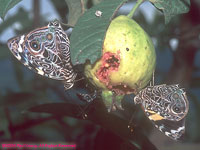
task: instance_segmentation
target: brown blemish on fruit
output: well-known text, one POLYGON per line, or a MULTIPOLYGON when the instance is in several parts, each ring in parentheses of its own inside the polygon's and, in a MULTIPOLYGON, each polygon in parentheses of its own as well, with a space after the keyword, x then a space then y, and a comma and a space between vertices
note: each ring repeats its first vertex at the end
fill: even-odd
POLYGON ((111 72, 118 71, 118 68, 120 64, 120 54, 119 56, 120 51, 118 51, 117 54, 115 53, 108 52, 104 53, 104 54, 101 59, 102 64, 99 70, 97 70, 96 75, 99 80, 107 85, 109 84, 109 76, 111 72))
POLYGON ((116 85, 112 86, 112 91, 114 91, 117 95, 121 95, 133 93, 136 91, 127 85, 121 84, 120 85, 116 85))

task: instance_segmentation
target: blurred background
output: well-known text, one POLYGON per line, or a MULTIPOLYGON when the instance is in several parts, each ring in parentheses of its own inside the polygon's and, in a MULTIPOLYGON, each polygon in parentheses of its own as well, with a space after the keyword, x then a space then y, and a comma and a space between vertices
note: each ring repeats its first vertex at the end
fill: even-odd
MULTIPOLYGON (((38 27, 45 26, 50 21, 57 19, 64 23, 68 23, 68 15, 69 9, 65 1, 47 0, 23 0, 8 12, 4 21, 0 19, 0 142, 27 142, 31 143, 38 142, 50 143, 59 142, 77 143, 78 149, 140 149, 136 144, 130 145, 130 141, 112 132, 107 128, 103 127, 95 121, 89 121, 83 117, 75 117, 69 115, 61 116, 53 114, 43 113, 34 113, 27 110, 32 107, 48 103, 68 103, 79 106, 83 103, 76 95, 77 92, 91 92, 83 86, 83 82, 77 82, 74 88, 64 92, 63 84, 59 82, 38 75, 33 72, 20 63, 12 54, 9 50, 6 44, 7 40, 15 36, 24 34, 38 27), (119 146, 120 144, 125 146, 119 146)), ((138 123, 142 132, 147 139, 147 143, 154 145, 150 149, 154 149, 154 146, 160 150, 196 150, 200 148, 200 49, 200 1, 196 0, 192 0, 189 13, 176 16, 166 26, 164 23, 164 17, 162 13, 154 7, 151 3, 147 2, 141 5, 134 18, 152 38, 156 49, 157 57, 157 63, 155 75, 155 84, 179 84, 185 88, 190 104, 190 109, 186 121, 186 133, 183 141, 176 142, 170 139, 156 129, 141 111, 139 114, 140 121, 138 123)), ((119 14, 128 14, 135 2, 131 2, 126 4, 119 10, 119 14)), ((101 0, 88 0, 87 7, 90 8, 101 0)), ((124 100, 130 104, 132 110, 135 107, 129 95, 124 100)), ((130 118, 123 114, 122 118, 128 122, 130 118)), ((141 141, 142 149, 145 147, 141 141)), ((104 125, 110 123, 104 121, 104 125)), ((67 31, 70 35, 71 29, 67 31)))

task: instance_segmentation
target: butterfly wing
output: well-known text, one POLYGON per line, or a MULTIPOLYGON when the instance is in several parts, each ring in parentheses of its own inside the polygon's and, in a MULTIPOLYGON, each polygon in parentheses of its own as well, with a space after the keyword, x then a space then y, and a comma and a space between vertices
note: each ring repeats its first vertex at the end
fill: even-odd
POLYGON ((156 128, 157 128, 167 136, 173 139, 174 140, 180 140, 183 136, 183 135, 185 132, 185 118, 179 121, 172 121, 163 119, 159 120, 152 120, 152 121, 154 124, 156 128))
POLYGON ((43 76, 44 76, 48 77, 52 79, 61 80, 65 81, 68 84, 66 85, 67 89, 73 86, 73 83, 75 79, 76 75, 72 67, 71 61, 70 59, 69 40, 66 34, 59 23, 56 21, 54 22, 50 22, 47 26, 33 30, 33 31, 25 35, 19 36, 8 40, 8 46, 14 56, 26 66, 30 69, 43 76))
POLYGON ((185 118, 182 119, 178 121, 174 121, 166 119, 162 116, 161 116, 159 112, 157 112, 149 110, 146 109, 142 106, 146 115, 152 122, 155 126, 157 128, 167 136, 173 139, 173 140, 177 140, 181 138, 183 135, 185 131, 185 118))
POLYGON ((175 140, 180 139, 183 134, 185 130, 185 117, 188 112, 189 105, 185 92, 176 85, 160 85, 156 86, 148 87, 140 91, 138 95, 135 96, 134 101, 136 104, 140 104, 146 115, 154 124, 159 130, 163 132, 169 137, 175 140))

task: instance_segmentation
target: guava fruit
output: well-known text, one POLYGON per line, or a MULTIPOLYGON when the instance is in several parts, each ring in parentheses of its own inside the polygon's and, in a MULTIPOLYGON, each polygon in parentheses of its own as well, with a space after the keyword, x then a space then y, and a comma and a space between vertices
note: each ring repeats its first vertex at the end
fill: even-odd
POLYGON ((118 95, 130 94, 131 93, 136 93, 147 85, 151 79, 155 68, 156 60, 156 55, 154 47, 151 39, 145 31, 135 21, 131 19, 126 16, 121 15, 112 20, 107 30, 103 44, 102 49, 102 57, 93 64, 87 63, 84 70, 85 75, 93 85, 100 88, 104 90, 108 90, 113 91, 118 95))

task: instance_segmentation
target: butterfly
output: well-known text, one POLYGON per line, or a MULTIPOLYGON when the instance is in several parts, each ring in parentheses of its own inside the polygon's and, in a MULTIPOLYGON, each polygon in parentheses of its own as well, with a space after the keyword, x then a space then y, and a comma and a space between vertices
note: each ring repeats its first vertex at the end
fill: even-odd
POLYGON ((136 104, 140 104, 146 115, 154 124, 156 128, 158 128, 160 131, 165 133, 165 135, 175 140, 177 140, 181 138, 185 131, 185 116, 187 115, 189 108, 189 103, 186 94, 186 92, 177 85, 171 85, 161 84, 163 85, 149 86, 141 90, 134 98, 134 103, 136 104))
POLYGON ((67 35, 62 28, 58 21, 51 21, 48 25, 34 30, 27 34, 26 34, 12 38, 7 42, 8 47, 14 56, 21 62, 30 69, 39 74, 47 77, 52 79, 59 80, 63 81, 65 89, 70 89, 74 84, 75 79, 77 75, 74 71, 71 63, 70 52, 70 45, 69 40, 67 35))

